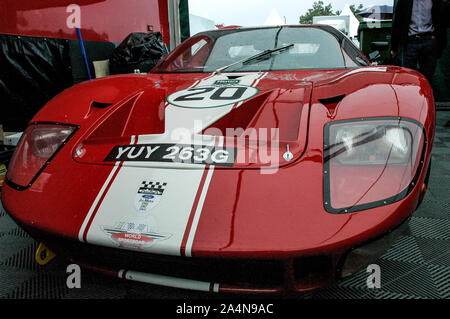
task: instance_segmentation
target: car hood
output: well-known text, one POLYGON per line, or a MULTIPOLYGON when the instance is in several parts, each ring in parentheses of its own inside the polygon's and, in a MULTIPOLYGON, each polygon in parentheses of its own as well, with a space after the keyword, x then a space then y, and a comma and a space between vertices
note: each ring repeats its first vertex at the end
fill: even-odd
MULTIPOLYGON (((148 167, 165 167, 195 169, 204 162, 171 162, 162 158, 170 155, 171 146, 191 146, 195 148, 207 146, 225 149, 232 153, 231 158, 223 168, 272 168, 284 163, 283 155, 289 150, 292 161, 301 156, 306 144, 307 126, 311 88, 311 82, 269 77, 267 72, 252 72, 250 73, 229 73, 213 74, 197 80, 190 75, 150 75, 147 79, 148 83, 117 102, 107 106, 105 112, 101 114, 81 138, 73 156, 75 160, 81 163, 98 164, 113 164, 117 161, 124 161, 123 166, 136 165, 148 167), (155 148, 159 148, 158 152, 150 154, 155 148)), ((91 102, 91 112, 99 108, 97 103, 91 102)))

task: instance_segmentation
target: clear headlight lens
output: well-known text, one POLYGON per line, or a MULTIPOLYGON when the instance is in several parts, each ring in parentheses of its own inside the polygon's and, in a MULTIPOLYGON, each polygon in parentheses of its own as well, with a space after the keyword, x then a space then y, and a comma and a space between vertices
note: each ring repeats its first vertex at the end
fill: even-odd
POLYGON ((47 159, 51 157, 57 150, 61 145, 72 133, 74 129, 73 127, 50 127, 37 127, 33 129, 30 133, 31 144, 33 152, 36 156, 40 158, 47 159))
POLYGON ((58 124, 31 124, 25 131, 12 157, 7 174, 7 180, 22 188, 29 186, 37 177, 41 171, 49 162, 56 153, 77 129, 74 126, 58 124))
POLYGON ((337 147, 342 146, 337 150, 336 159, 343 164, 352 165, 358 165, 394 163, 405 163, 410 155, 412 140, 412 136, 407 128, 392 125, 378 124, 370 125, 350 125, 340 127, 335 133, 333 144, 337 147))
POLYGON ((425 149, 426 138, 424 129, 420 124, 412 120, 395 118, 371 118, 332 122, 326 125, 324 139, 324 205, 327 211, 334 213, 344 213, 366 209, 395 202, 406 196, 411 190, 420 172, 425 149))

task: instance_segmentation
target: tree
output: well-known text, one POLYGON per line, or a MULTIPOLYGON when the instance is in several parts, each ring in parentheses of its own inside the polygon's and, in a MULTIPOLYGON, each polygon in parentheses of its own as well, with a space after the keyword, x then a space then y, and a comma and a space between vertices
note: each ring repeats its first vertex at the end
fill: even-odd
POLYGON ((357 15, 361 12, 364 7, 363 4, 359 4, 356 8, 356 5, 351 5, 349 6, 352 11, 355 15, 357 15))
POLYGON ((307 13, 304 13, 306 14, 300 16, 299 21, 300 24, 312 24, 313 22, 313 17, 316 16, 327 16, 338 15, 339 11, 335 12, 333 11, 331 3, 327 5, 325 5, 323 1, 319 0, 320 1, 315 1, 312 8, 308 9, 307 13))
MULTIPOLYGON (((307 13, 300 16, 299 21, 300 24, 313 24, 313 16, 327 16, 340 15, 341 11, 340 10, 334 11, 331 4, 325 5, 323 1, 319 0, 314 2, 312 8, 308 9, 307 13)), ((359 4, 358 6, 354 5, 350 5, 350 8, 357 18, 361 21, 363 19, 357 15, 363 10, 363 4, 359 4)))
POLYGON ((359 4, 356 8, 356 5, 351 5, 349 6, 352 11, 356 17, 359 21, 362 21, 362 17, 359 16, 359 14, 362 10, 364 8, 363 4, 359 4))

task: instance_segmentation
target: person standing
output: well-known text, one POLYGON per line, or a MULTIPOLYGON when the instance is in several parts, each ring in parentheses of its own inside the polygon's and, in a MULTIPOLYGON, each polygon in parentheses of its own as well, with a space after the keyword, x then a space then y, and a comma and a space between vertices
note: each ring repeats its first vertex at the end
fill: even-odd
POLYGON ((420 71, 431 83, 436 67, 438 58, 441 56, 446 45, 446 22, 443 13, 443 0, 399 0, 395 9, 391 35, 391 54, 394 58, 399 57, 402 66, 420 71))

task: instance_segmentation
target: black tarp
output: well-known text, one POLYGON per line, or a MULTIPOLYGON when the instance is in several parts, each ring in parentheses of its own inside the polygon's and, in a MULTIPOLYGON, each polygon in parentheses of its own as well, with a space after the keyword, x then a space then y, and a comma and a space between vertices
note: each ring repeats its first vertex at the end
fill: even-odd
POLYGON ((72 76, 69 44, 68 40, 0 34, 0 121, 5 131, 23 131, 28 121, 35 115, 37 111, 59 92, 72 85, 72 76))
POLYGON ((110 61, 110 74, 133 73, 135 69, 139 69, 142 72, 147 72, 155 66, 161 58, 168 53, 166 46, 162 40, 162 36, 160 32, 146 33, 136 32, 128 35, 113 52, 110 61))

